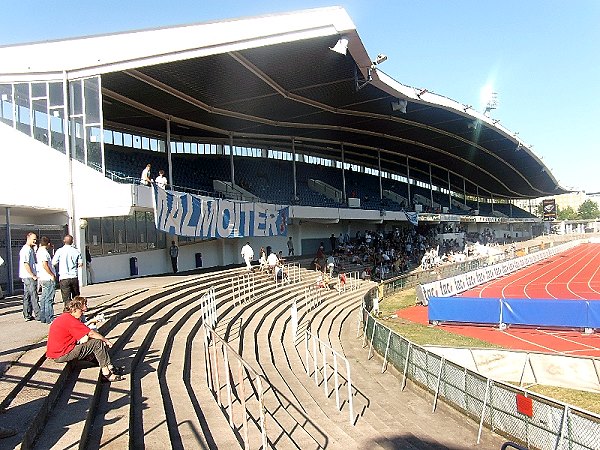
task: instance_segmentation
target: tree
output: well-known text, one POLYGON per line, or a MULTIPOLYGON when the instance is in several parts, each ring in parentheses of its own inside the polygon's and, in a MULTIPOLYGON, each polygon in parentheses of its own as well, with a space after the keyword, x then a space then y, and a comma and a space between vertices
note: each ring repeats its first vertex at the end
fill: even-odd
POLYGON ((567 206, 569 207, 562 209, 557 208, 558 212, 557 213, 557 219, 560 220, 574 220, 578 218, 577 214, 571 206, 567 206))
POLYGON ((578 210, 578 219, 593 219, 600 218, 600 210, 597 203, 593 201, 588 199, 581 204, 578 210))

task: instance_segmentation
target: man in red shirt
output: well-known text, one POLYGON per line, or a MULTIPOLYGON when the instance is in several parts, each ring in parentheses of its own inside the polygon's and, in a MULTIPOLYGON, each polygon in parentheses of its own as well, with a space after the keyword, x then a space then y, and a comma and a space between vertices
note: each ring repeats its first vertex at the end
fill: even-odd
POLYGON ((50 326, 47 345, 47 357, 59 363, 83 359, 93 354, 98 362, 104 377, 109 381, 119 381, 124 378, 119 374, 115 373, 115 369, 111 362, 107 349, 112 347, 111 341, 82 323, 80 319, 87 308, 87 301, 85 297, 77 296, 68 303, 63 313, 53 320, 50 326))

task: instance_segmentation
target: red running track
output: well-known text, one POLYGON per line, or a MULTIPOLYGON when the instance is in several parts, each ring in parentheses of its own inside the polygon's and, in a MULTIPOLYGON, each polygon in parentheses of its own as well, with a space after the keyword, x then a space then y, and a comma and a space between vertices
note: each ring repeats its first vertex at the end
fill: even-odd
MULTIPOLYGON (((461 294, 466 297, 497 298, 519 298, 544 299, 575 299, 600 300, 600 244, 587 243, 509 275, 492 281, 461 294)), ((564 330, 533 328, 519 328, 511 327, 503 331, 490 326, 475 326, 452 324, 441 324, 442 328, 450 332, 483 340, 507 348, 530 351, 600 357, 600 334, 586 335, 577 330, 564 330)), ((427 324, 427 307, 416 306, 398 311, 397 316, 419 323, 427 324)))

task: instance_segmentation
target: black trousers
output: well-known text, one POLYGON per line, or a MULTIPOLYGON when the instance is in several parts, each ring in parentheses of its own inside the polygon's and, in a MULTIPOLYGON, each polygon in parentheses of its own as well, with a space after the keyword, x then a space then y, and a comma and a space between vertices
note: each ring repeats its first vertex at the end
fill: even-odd
POLYGON ((90 355, 94 355, 100 367, 106 367, 112 364, 105 344, 100 339, 89 339, 88 341, 82 344, 78 344, 68 353, 54 360, 60 363, 76 360, 81 360, 90 355))
POLYGON ((67 278, 65 279, 60 279, 59 284, 62 298, 65 305, 73 298, 80 295, 80 292, 78 278, 67 278))
POLYGON ((174 274, 178 272, 177 259, 179 258, 175 257, 171 257, 172 266, 174 274))

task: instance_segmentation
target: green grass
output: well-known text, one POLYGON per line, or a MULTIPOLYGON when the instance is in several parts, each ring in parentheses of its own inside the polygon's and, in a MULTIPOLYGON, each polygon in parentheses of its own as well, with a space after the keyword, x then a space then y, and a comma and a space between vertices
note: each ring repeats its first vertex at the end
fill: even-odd
POLYGON ((380 304, 381 319, 383 323, 394 331, 416 344, 421 345, 436 345, 454 347, 483 348, 502 348, 498 346, 482 340, 459 335, 445 331, 438 327, 433 327, 412 322, 404 319, 399 318, 394 314, 399 310, 415 305, 415 300, 416 296, 414 288, 391 295, 387 297, 380 304))
MULTIPOLYGON (((385 298, 380 304, 381 321, 389 328, 416 344, 421 345, 435 345, 459 348, 503 348, 500 346, 477 339, 463 336, 448 332, 439 327, 434 327, 411 322, 397 317, 395 313, 399 310, 414 306, 416 297, 415 289, 411 288, 394 294, 385 298)), ((600 414, 600 393, 595 393, 551 386, 536 385, 528 388, 528 390, 595 413, 600 414)))

